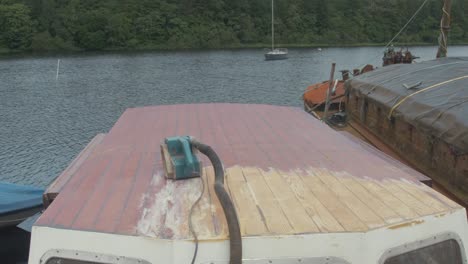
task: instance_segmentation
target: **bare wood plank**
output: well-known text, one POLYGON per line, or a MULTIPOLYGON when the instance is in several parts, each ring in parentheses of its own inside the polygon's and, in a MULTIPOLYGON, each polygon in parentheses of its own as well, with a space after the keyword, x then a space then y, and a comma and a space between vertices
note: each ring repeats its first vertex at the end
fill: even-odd
POLYGON ((292 172, 290 173, 282 173, 283 177, 287 183, 291 188, 299 201, 303 206, 311 218, 317 226, 321 232, 340 232, 345 231, 343 227, 334 217, 331 213, 304 184, 296 172, 292 172))
POLYGON ((374 183, 372 180, 368 180, 360 178, 354 179, 358 182, 374 195, 375 197, 379 197, 387 206, 391 208, 400 215, 403 219, 411 219, 415 218, 419 216, 417 212, 405 204, 392 193, 378 184, 374 183))
POLYGON ((368 230, 367 226, 348 208, 344 205, 332 191, 316 176, 312 173, 307 172, 305 173, 299 173, 301 179, 304 183, 309 189, 319 200, 332 214, 337 221, 343 226, 346 231, 364 231, 368 230))
POLYGON ((397 185, 398 181, 390 180, 387 180, 379 182, 380 187, 381 186, 394 195, 399 198, 402 203, 405 204, 413 210, 417 212, 420 216, 433 214, 433 210, 424 204, 419 201, 409 193, 407 192, 399 186, 397 185))
POLYGON ((334 176, 365 204, 371 209, 387 223, 390 224, 402 221, 403 219, 390 207, 381 201, 379 197, 374 195, 365 188, 354 179, 356 178, 349 175, 346 174, 337 176, 337 175, 334 176))
POLYGON ((288 221, 287 212, 283 211, 283 208, 280 203, 275 197, 274 190, 270 189, 261 172, 255 168, 242 168, 243 173, 247 183, 252 192, 253 200, 261 213, 268 229, 271 233, 282 234, 291 234, 295 231, 292 224, 288 221))
POLYGON ((413 195, 418 200, 434 210, 434 212, 439 212, 446 211, 451 209, 449 206, 442 203, 438 200, 436 199, 425 191, 422 189, 425 189, 429 191, 431 191, 432 195, 434 194, 434 190, 430 189, 428 186, 421 184, 420 186, 416 186, 414 183, 404 182, 399 182, 398 185, 399 186, 404 190, 413 195))
POLYGON ((439 192, 435 189, 429 188, 433 191, 430 191, 435 198, 441 201, 447 205, 448 206, 452 208, 463 208, 463 206, 454 201, 448 197, 439 192))
MULTIPOLYGON (((204 192, 198 204, 194 209, 192 217, 194 231, 195 231, 200 239, 206 239, 211 238, 215 235, 215 231, 212 211, 212 202, 210 196, 210 192, 207 180, 208 180, 205 172, 200 179, 200 188, 203 183, 203 188, 204 192)), ((199 196, 197 193, 196 197, 192 197, 188 202, 189 207, 187 209, 189 210, 193 203, 197 200, 199 196)))
POLYGON ((208 166, 204 168, 207 187, 207 191, 209 194, 211 201, 211 211, 213 219, 214 229, 214 234, 220 238, 227 237, 228 233, 227 223, 225 217, 223 210, 214 190, 214 171, 212 166, 208 166))
POLYGON ((369 229, 385 225, 385 222, 355 195, 333 175, 330 172, 317 169, 312 172, 324 182, 332 191, 336 195, 340 201, 353 211, 361 220, 364 224, 365 223, 369 229))
POLYGON ((254 199, 248 186, 243 176, 241 168, 237 166, 227 169, 226 172, 227 182, 233 199, 235 203, 238 214, 241 230, 243 235, 259 235, 267 233, 266 225, 259 212, 255 204, 253 203, 254 199))
POLYGON ((319 232, 319 229, 312 219, 309 216, 305 209, 299 201, 287 182, 283 178, 276 170, 272 170, 268 172, 262 172, 264 178, 273 193, 273 195, 279 203, 289 222, 293 228, 296 233, 300 233, 319 232))

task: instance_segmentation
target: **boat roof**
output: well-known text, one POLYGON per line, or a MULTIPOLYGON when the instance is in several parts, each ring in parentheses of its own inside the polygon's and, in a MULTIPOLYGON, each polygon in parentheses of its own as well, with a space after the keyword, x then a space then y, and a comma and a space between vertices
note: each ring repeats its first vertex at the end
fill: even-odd
POLYGON ((383 67, 359 76, 345 83, 346 89, 363 96, 383 106, 387 111, 388 117, 400 117, 417 128, 428 132, 434 136, 452 145, 457 153, 464 154, 468 153, 468 106, 467 102, 468 94, 467 84, 468 80, 468 57, 449 57, 412 64, 397 64, 383 67))
POLYGON ((226 239, 228 235, 223 212, 213 190, 214 175, 208 160, 203 157, 204 171, 202 177, 176 181, 165 178, 159 145, 169 136, 191 135, 214 148, 223 162, 226 173, 225 185, 236 206, 243 236, 267 236, 312 233, 361 232, 393 225, 426 216, 462 209, 462 207, 422 183, 426 177, 373 151, 323 124, 298 108, 265 105, 221 104, 192 104, 134 108, 126 110, 114 126, 98 145, 89 150, 84 160, 73 166, 73 171, 56 198, 36 223, 37 226, 177 240, 191 238, 188 227, 188 216, 190 208, 200 193, 202 183, 206 186, 203 197, 193 216, 194 226, 200 239, 226 239))

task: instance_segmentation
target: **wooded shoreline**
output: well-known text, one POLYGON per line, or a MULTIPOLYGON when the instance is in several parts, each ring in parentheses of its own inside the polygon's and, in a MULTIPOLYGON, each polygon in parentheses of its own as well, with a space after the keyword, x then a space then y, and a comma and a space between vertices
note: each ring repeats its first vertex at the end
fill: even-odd
MULTIPOLYGON (((93 50, 82 50, 78 49, 66 50, 43 50, 39 51, 23 50, 16 50, 0 49, 0 55, 18 55, 41 54, 74 54, 102 52, 145 52, 180 51, 187 51, 232 50, 262 49, 268 49, 268 44, 252 44, 254 45, 229 46, 214 48, 176 48, 156 46, 152 47, 139 47, 130 49, 126 48, 110 48, 97 51, 93 50)), ((279 45, 279 47, 294 49, 332 48, 342 48, 365 47, 384 47, 387 43, 357 43, 355 44, 346 44, 342 45, 334 44, 297 44, 279 45)), ((436 43, 419 43, 403 44, 395 43, 394 46, 398 48, 425 46, 436 46, 436 43)), ((450 46, 468 46, 468 42, 452 44, 450 46)))
MULTIPOLYGON (((0 0, 0 53, 53 51, 165 50, 247 48, 259 48, 268 47, 271 40, 271 1, 259 0, 240 0, 236 1, 218 0, 99 0, 0 0)), ((330 47, 375 46, 385 45, 401 28, 421 5, 425 0, 353 0, 275 0, 275 41, 282 47, 330 47)), ((394 46, 423 45, 437 45, 443 1, 429 1, 414 20, 402 33, 394 46)), ((455 1, 452 12, 452 23, 449 38, 449 44, 468 44, 468 3, 464 1, 455 1)))

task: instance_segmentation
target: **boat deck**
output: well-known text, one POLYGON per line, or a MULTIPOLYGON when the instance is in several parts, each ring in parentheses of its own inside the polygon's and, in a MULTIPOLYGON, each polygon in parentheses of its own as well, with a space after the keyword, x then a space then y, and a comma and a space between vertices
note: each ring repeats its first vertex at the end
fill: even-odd
POLYGON ((399 165, 335 131, 298 108, 261 105, 219 104, 199 104, 149 107, 128 109, 109 132, 87 155, 85 160, 76 166, 58 195, 35 225, 40 226, 165 239, 192 239, 188 227, 188 212, 200 193, 202 180, 206 187, 204 195, 194 215, 194 225, 200 239, 227 239, 227 228, 221 208, 212 188, 214 177, 208 160, 203 157, 204 171, 202 178, 177 181, 167 180, 164 176, 159 146, 166 136, 190 135, 213 147, 223 161, 226 172, 226 186, 236 206, 243 236, 257 236, 341 232, 362 232, 383 227, 393 228, 402 223, 425 216, 440 214, 462 208, 421 182, 430 180, 423 175, 399 165))

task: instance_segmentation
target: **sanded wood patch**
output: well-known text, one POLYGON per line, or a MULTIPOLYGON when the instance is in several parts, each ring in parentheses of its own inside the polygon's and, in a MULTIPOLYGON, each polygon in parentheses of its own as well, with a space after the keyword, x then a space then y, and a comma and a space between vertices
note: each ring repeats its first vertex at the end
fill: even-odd
MULTIPOLYGON (((310 233, 361 232, 407 222, 425 216, 451 211, 456 207, 430 188, 416 182, 389 180, 376 180, 357 177, 345 172, 337 172, 311 167, 305 170, 283 171, 275 169, 264 170, 260 168, 234 166, 226 169, 225 186, 235 205, 243 236, 288 235, 310 233)), ((191 239, 192 237, 188 229, 189 210, 201 191, 202 182, 205 186, 205 192, 193 215, 194 228, 201 240, 228 239, 228 229, 223 210, 214 190, 214 173, 212 167, 204 167, 203 177, 180 181, 175 181, 168 179, 154 179, 153 185, 158 186, 160 181, 167 181, 155 195, 153 204, 146 209, 146 214, 140 222, 140 232, 151 236, 176 239, 191 239)), ((156 175, 153 177, 163 177, 163 175, 156 175)))

